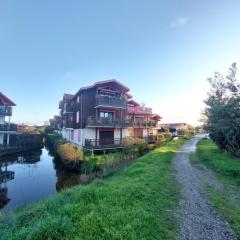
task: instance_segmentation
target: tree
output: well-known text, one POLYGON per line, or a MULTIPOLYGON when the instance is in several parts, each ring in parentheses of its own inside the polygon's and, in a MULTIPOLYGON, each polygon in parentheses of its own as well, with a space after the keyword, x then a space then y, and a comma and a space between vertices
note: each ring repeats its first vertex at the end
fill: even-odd
POLYGON ((205 118, 206 116, 205 128, 210 134, 210 136, 215 143, 221 148, 231 152, 240 157, 240 85, 237 79, 237 66, 234 62, 229 69, 228 75, 224 78, 220 73, 216 72, 213 78, 209 78, 208 80, 211 86, 211 88, 208 94, 208 97, 205 101, 206 107, 204 112, 205 118))

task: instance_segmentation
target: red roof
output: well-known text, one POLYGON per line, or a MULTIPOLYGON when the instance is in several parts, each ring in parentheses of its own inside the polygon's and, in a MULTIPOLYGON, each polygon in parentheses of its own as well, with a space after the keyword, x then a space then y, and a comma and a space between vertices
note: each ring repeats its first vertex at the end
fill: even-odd
POLYGON ((16 106, 16 104, 1 92, 0 93, 0 100, 4 106, 16 106))

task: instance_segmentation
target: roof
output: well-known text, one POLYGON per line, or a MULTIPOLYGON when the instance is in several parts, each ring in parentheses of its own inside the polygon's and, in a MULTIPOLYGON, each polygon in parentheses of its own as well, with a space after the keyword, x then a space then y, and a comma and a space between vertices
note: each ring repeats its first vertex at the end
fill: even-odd
POLYGON ((1 92, 0 93, 0 100, 4 106, 16 106, 16 104, 1 92))
POLYGON ((162 119, 162 117, 158 114, 153 114, 151 117, 151 119, 158 120, 158 121, 162 119))
POLYGON ((130 89, 118 81, 119 80, 113 79, 109 79, 111 80, 106 80, 95 82, 94 84, 80 88, 80 90, 76 93, 80 93, 79 92, 93 88, 103 84, 112 83, 114 83, 120 86, 124 92, 128 92, 130 89))
POLYGON ((132 99, 128 101, 128 104, 131 104, 135 106, 139 106, 141 105, 134 100, 132 99))
POLYGON ((73 94, 67 94, 65 93, 63 98, 67 100, 71 100, 74 96, 73 94))

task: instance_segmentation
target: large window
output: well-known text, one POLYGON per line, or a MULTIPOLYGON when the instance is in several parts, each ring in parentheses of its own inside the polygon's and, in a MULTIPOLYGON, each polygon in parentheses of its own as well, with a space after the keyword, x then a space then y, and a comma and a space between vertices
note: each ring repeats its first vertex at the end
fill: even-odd
POLYGON ((105 112, 101 111, 100 114, 100 118, 106 118, 113 119, 113 112, 105 112))

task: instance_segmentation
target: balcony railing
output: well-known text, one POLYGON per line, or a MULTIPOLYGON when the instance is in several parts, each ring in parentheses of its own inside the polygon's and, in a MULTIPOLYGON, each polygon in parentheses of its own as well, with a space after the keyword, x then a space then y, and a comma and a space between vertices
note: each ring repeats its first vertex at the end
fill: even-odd
POLYGON ((85 148, 89 149, 100 150, 109 149, 122 148, 123 146, 123 139, 117 138, 113 138, 115 139, 85 139, 85 148))
POLYGON ((119 128, 123 128, 131 126, 131 123, 125 120, 118 119, 106 118, 108 117, 103 118, 99 117, 100 118, 93 117, 89 117, 87 120, 87 127, 106 127, 119 128))
POLYGON ((128 113, 131 114, 152 114, 152 109, 150 108, 142 107, 136 106, 138 107, 128 106, 127 109, 128 113))
POLYGON ((96 96, 96 107, 101 107, 101 106, 105 107, 120 108, 126 109, 127 108, 127 104, 125 99, 124 98, 120 98, 104 96, 96 96))
POLYGON ((9 124, 5 123, 7 124, 0 124, 0 132, 6 132, 11 131, 16 132, 17 130, 17 125, 15 124, 9 124))
POLYGON ((145 122, 137 121, 133 121, 132 123, 132 127, 139 128, 137 127, 142 128, 147 128, 156 127, 157 125, 158 124, 154 121, 145 122))
POLYGON ((0 117, 1 115, 6 116, 12 116, 12 107, 2 106, 0 106, 0 117))

